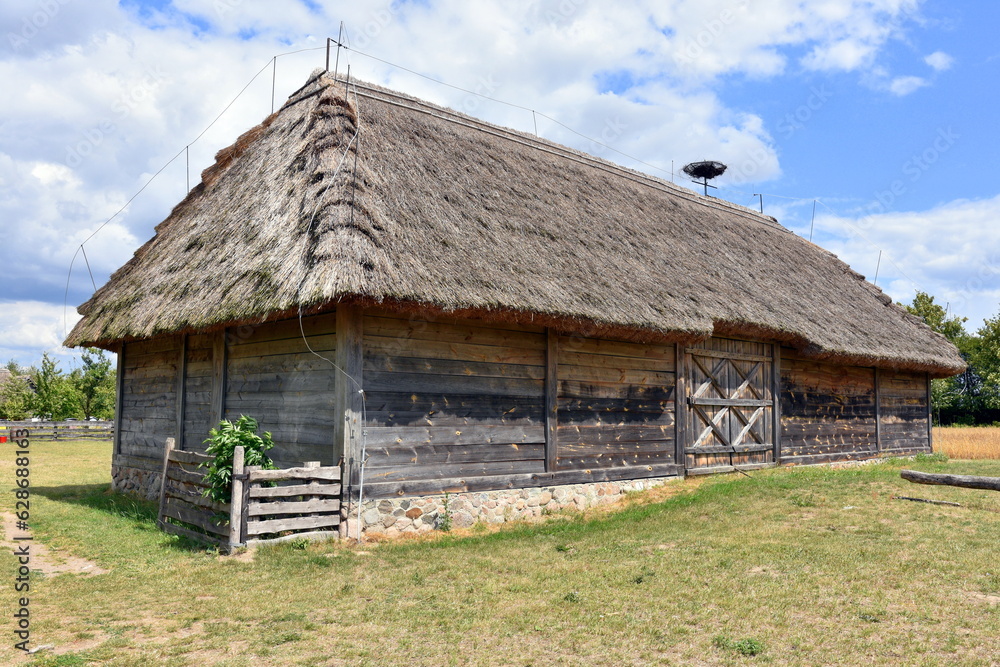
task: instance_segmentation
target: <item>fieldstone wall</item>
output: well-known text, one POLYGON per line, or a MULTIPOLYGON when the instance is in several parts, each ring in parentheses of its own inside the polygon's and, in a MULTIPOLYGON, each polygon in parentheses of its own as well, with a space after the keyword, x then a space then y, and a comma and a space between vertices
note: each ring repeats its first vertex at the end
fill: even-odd
POLYGON ((112 464, 111 470, 112 476, 112 491, 130 494, 151 500, 159 500, 161 472, 146 470, 112 464))
MULTIPOLYGON (((663 477, 646 479, 469 493, 363 501, 361 511, 361 521, 365 535, 372 537, 394 538, 404 535, 422 534, 442 527, 447 524, 444 516, 449 516, 451 527, 466 528, 478 522, 497 523, 538 519, 545 514, 562 510, 582 510, 615 502, 628 492, 645 490, 683 477, 663 477)), ((352 539, 358 535, 357 503, 353 503, 348 507, 342 528, 352 539)))

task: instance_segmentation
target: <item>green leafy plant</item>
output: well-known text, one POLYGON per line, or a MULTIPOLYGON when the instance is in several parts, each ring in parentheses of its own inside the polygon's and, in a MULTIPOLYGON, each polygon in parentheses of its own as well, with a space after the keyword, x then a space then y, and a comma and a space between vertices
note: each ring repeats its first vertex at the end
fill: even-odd
POLYGON ((443 501, 443 511, 438 520, 438 527, 441 531, 448 532, 452 529, 452 520, 449 505, 449 495, 446 491, 443 501))
POLYGON ((759 640, 751 638, 746 638, 738 640, 733 640, 725 636, 720 635, 713 638, 713 644, 718 648, 733 651, 745 657, 752 657, 764 652, 765 648, 764 644, 759 640))
POLYGON ((209 469, 204 479, 209 486, 204 493, 204 496, 221 503, 229 502, 231 496, 233 460, 236 446, 244 446, 244 461, 246 466, 259 466, 263 469, 272 470, 277 468, 265 452, 274 446, 269 432, 257 435, 258 422, 250 416, 241 415, 235 423, 229 420, 222 420, 217 428, 210 430, 210 437, 204 441, 208 445, 206 453, 215 457, 213 461, 200 465, 209 469))

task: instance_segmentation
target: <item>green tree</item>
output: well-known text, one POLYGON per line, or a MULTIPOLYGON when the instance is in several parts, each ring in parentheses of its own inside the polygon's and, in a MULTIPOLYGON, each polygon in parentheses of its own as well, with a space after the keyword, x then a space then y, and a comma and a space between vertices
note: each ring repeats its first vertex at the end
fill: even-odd
POLYGON ((32 407, 35 414, 41 417, 56 420, 82 416, 76 390, 70 378, 58 369, 58 362, 50 358, 48 354, 44 352, 40 368, 35 370, 32 377, 35 388, 35 395, 32 407))
POLYGON ((70 377, 75 389, 76 397, 84 417, 95 417, 101 419, 110 419, 114 416, 115 394, 115 376, 111 362, 104 354, 103 350, 88 348, 81 354, 82 366, 71 373, 70 377))
POLYGON ((924 292, 917 292, 912 304, 902 306, 910 313, 921 318, 931 329, 941 334, 956 346, 968 365, 966 371, 955 377, 932 380, 931 399, 933 411, 940 423, 975 423, 980 420, 985 406, 983 393, 984 385, 976 361, 979 339, 966 331, 964 327, 967 317, 949 316, 946 309, 935 302, 934 297, 924 292))
POLYGON ((981 379, 983 387, 981 392, 985 406, 991 410, 1000 410, 1000 313, 995 317, 984 321, 984 325, 978 330, 978 338, 975 345, 970 354, 971 361, 981 379))
POLYGON ((14 375, 0 385, 0 418, 10 420, 18 421, 26 419, 31 416, 34 393, 27 377, 23 375, 14 375))

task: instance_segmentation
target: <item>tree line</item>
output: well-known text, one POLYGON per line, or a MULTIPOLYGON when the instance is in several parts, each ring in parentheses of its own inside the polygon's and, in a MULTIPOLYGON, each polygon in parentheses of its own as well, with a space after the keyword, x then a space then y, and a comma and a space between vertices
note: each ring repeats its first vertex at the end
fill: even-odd
POLYGON ((59 367, 59 362, 45 353, 38 366, 23 367, 13 360, 5 365, 10 374, 0 385, 0 419, 21 420, 33 417, 54 420, 98 418, 111 420, 114 416, 115 402, 115 372, 110 359, 100 349, 86 349, 81 356, 81 366, 64 373, 59 367))
POLYGON ((968 365, 966 371, 955 377, 932 380, 932 409, 935 422, 941 424, 979 425, 1000 422, 1000 315, 986 320, 973 334, 965 329, 967 318, 951 315, 927 293, 918 292, 910 305, 903 305, 910 313, 919 317, 935 331, 941 334, 955 345, 968 365))

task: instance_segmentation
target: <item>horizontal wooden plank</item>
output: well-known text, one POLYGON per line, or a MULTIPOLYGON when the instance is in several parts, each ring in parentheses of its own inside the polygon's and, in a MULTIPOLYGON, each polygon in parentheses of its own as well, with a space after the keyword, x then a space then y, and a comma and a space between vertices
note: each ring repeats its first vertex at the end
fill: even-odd
POLYGON ((369 498, 402 497, 449 493, 459 493, 570 484, 675 476, 683 474, 683 467, 673 463, 644 466, 594 469, 590 470, 552 471, 527 474, 500 475, 480 477, 462 477, 446 479, 430 479, 365 483, 365 495, 369 498))
POLYGON ((421 466, 445 463, 486 463, 500 461, 535 460, 545 459, 544 444, 473 444, 460 446, 454 445, 427 445, 380 447, 369 446, 366 451, 368 458, 366 469, 407 465, 421 466))
POLYGON ((736 445, 731 447, 727 446, 710 446, 685 448, 685 453, 692 454, 731 453, 741 453, 771 451, 774 449, 773 443, 755 443, 751 444, 736 445))
POLYGON ((700 475, 722 473, 727 473, 739 471, 747 471, 777 467, 774 462, 762 462, 758 463, 742 464, 734 466, 712 466, 687 468, 687 475, 700 475))
POLYGON ((278 470, 256 470, 248 472, 248 478, 250 483, 261 481, 298 480, 310 480, 339 482, 341 478, 341 469, 337 466, 328 466, 315 468, 289 468, 278 470))
POLYGON ((674 391, 673 385, 667 386, 654 385, 646 386, 630 384, 595 382, 588 382, 573 380, 558 380, 558 394, 560 402, 565 398, 595 399, 599 398, 610 399, 622 399, 651 401, 656 400, 668 401, 672 400, 674 391))
POLYGON ((178 502, 174 499, 168 499, 165 503, 163 509, 163 515, 192 525, 214 534, 226 537, 229 533, 228 526, 217 519, 215 513, 208 511, 199 511, 186 504, 178 502))
POLYGON ((251 486, 248 490, 248 496, 253 499, 258 498, 285 498, 307 496, 339 497, 341 493, 341 484, 327 482, 320 484, 301 484, 271 487, 251 486))
POLYGON ((670 362, 675 358, 675 349, 673 344, 649 344, 574 336, 559 336, 558 341, 560 359, 564 352, 584 353, 611 356, 618 356, 642 359, 653 359, 670 362))
POLYGON ((470 423, 486 422, 499 423, 527 421, 541 423, 544 417, 542 396, 517 397, 482 394, 477 395, 459 394, 396 392, 374 392, 366 390, 366 412, 370 425, 387 426, 417 425, 420 420, 429 422, 421 425, 455 425, 466 420, 470 423))
POLYGON ((669 451, 645 452, 631 454, 607 453, 584 456, 565 456, 560 453, 556 460, 556 470, 562 471, 567 470, 589 470, 618 467, 633 467, 639 465, 661 464, 674 461, 674 450, 669 451))
POLYGON ((772 400, 751 399, 741 398, 728 398, 696 397, 693 396, 688 398, 689 405, 697 405, 727 407, 772 407, 774 403, 772 400))
POLYGON ((265 323, 243 325, 229 329, 227 333, 227 343, 233 347, 243 345, 276 340, 291 339, 301 339, 303 331, 307 337, 334 334, 336 329, 336 318, 335 311, 301 317, 301 325, 298 317, 265 323))
POLYGON ((675 371, 675 360, 672 354, 666 358, 631 357, 618 355, 601 354, 559 349, 558 354, 558 361, 560 365, 586 367, 639 370, 645 370, 659 372, 671 373, 675 371))
POLYGON ((621 425, 567 425, 560 423, 557 428, 559 446, 574 443, 589 443, 593 444, 618 442, 655 441, 674 441, 674 428, 672 422, 668 424, 644 425, 625 424, 621 425))
POLYGON ((545 345, 544 331, 524 331, 499 328, 483 323, 475 324, 441 321, 413 320, 373 316, 365 314, 364 319, 364 332, 366 337, 375 337, 432 340, 493 346, 544 349, 545 345))
POLYGON ((672 456, 675 449, 672 440, 662 440, 660 441, 629 441, 594 444, 586 443, 565 443, 559 440, 557 455, 561 457, 569 457, 592 456, 611 454, 667 453, 672 456))
POLYGON ((467 326, 486 327, 501 330, 541 333, 545 333, 545 327, 539 325, 519 323, 507 321, 490 321, 482 318, 445 316, 435 313, 418 314, 409 312, 400 312, 387 307, 373 307, 365 309, 365 316, 395 319, 408 322, 425 321, 430 323, 439 322, 461 327, 467 326))
MULTIPOLYGON (((285 339, 243 343, 230 346, 228 353, 228 359, 232 362, 247 358, 262 358, 274 356, 309 354, 309 350, 304 340, 300 337, 285 339)), ((327 334, 307 337, 308 343, 313 350, 331 358, 336 349, 336 334, 327 334)))
POLYGON ((453 375, 467 377, 523 378, 541 380, 545 375, 544 367, 535 365, 490 363, 462 360, 417 358, 394 356, 380 354, 378 355, 365 355, 363 368, 366 375, 372 371, 400 373, 420 373, 436 375, 453 375))
POLYGON ((364 356, 384 356, 461 360, 501 364, 544 365, 545 348, 535 348, 491 345, 482 345, 432 340, 413 340, 402 338, 387 338, 366 335, 363 340, 364 356))
POLYGON ((396 373, 372 371, 366 372, 364 378, 366 391, 381 392, 399 392, 426 393, 495 395, 529 397, 542 397, 544 381, 532 379, 440 375, 416 373, 396 373))
POLYGON ((687 347, 685 350, 686 353, 694 356, 755 362, 765 362, 770 363, 773 358, 769 355, 750 354, 743 352, 718 350, 695 347, 687 347))
POLYGON ((367 427, 365 439, 369 446, 429 444, 482 444, 541 443, 545 442, 544 426, 496 425, 476 425, 467 427, 367 427))
POLYGON ((541 472, 545 469, 544 459, 530 460, 519 460, 510 461, 477 461, 466 463, 438 463, 423 465, 402 464, 397 466, 376 467, 366 468, 365 478, 366 484, 385 481, 436 478, 487 476, 541 472))
POLYGON ((339 513, 334 515, 327 515, 266 520, 249 520, 246 525, 247 535, 251 536, 288 531, 311 529, 327 528, 339 525, 340 521, 339 513))
POLYGON ((230 503, 219 503, 209 498, 204 497, 200 492, 190 492, 182 489, 175 485, 167 484, 165 492, 165 496, 169 498, 173 498, 182 503, 187 503, 212 512, 218 513, 229 514, 230 510, 230 503))
POLYGON ((170 453, 168 458, 172 461, 193 465, 199 465, 203 463, 207 463, 214 461, 215 457, 207 454, 196 452, 173 449, 170 453))
POLYGON ((204 485, 204 473, 195 473, 184 470, 177 466, 169 466, 167 470, 167 478, 178 482, 187 483, 198 485, 204 485))
POLYGON ((577 366, 558 363, 557 376, 560 380, 577 380, 583 382, 617 383, 647 386, 655 386, 672 387, 675 383, 675 375, 672 371, 666 372, 648 370, 586 366, 577 366))
POLYGON ((316 512, 340 512, 340 499, 315 499, 306 501, 285 501, 251 502, 247 505, 247 517, 267 516, 285 514, 298 514, 316 512))

